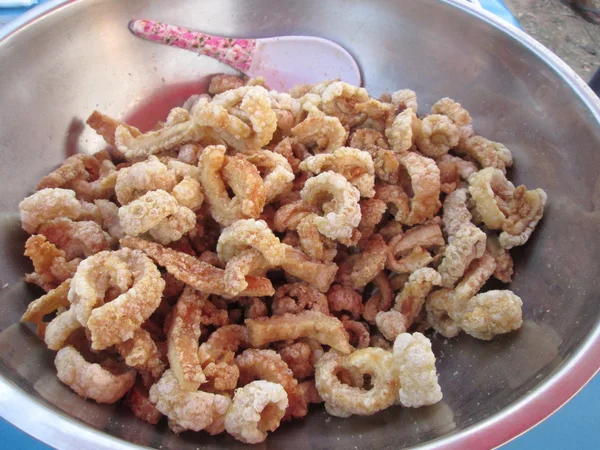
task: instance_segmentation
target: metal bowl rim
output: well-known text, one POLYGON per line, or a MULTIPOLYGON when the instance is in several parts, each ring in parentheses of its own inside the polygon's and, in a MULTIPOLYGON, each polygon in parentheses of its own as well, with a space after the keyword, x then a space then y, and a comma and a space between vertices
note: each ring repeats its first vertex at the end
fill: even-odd
MULTIPOLYGON (((485 420, 454 433, 416 447, 420 449, 480 449, 497 447, 519 436, 549 417, 581 390, 594 376, 600 368, 600 318, 594 329, 573 354, 563 362, 561 367, 528 394, 510 406, 493 414, 485 420)), ((0 416, 33 437, 53 447, 60 448, 85 448, 131 450, 141 447, 99 431, 45 405, 38 401, 0 374, 0 416)), ((572 90, 587 107, 599 123, 600 121, 600 100, 581 78, 561 59, 540 43, 516 27, 480 8, 476 8, 462 0, 438 0, 489 24, 517 41, 546 63, 572 90)), ((23 28, 58 9, 81 0, 51 0, 32 9, 0 29, 0 44, 23 28)))

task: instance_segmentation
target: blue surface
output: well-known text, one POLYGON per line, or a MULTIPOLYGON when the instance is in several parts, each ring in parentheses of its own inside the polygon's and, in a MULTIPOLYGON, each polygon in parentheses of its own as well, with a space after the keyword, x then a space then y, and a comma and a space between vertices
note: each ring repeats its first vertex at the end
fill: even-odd
MULTIPOLYGON (((598 448, 600 444, 600 435, 599 431, 600 421, 600 377, 596 377, 573 399, 555 414, 529 432, 504 446, 502 450, 534 450, 538 449, 551 450, 578 449, 589 449, 598 448)), ((0 419, 0 434, 2 441, 0 448, 31 450, 44 450, 50 448, 32 438, 0 419)))
POLYGON ((480 0, 480 3, 483 8, 501 18, 515 26, 521 29, 521 27, 518 21, 506 6, 502 0, 480 0))
MULTIPOLYGON (((539 449, 552 450, 575 449, 591 449, 600 447, 600 435, 599 431, 600 421, 600 377, 596 377, 572 400, 559 411, 537 427, 503 447, 506 450, 531 450, 539 449)), ((51 448, 28 436, 0 418, 0 434, 2 441, 0 448, 34 450, 43 450, 51 448)), ((479 0, 484 8, 520 28, 519 24, 501 0, 479 0)), ((0 19, 3 14, 2 8, 0 8, 0 19)), ((41 4, 48 0, 40 0, 41 4)), ((4 14, 10 13, 4 9, 4 14)), ((21 8, 19 12, 25 11, 21 8)))

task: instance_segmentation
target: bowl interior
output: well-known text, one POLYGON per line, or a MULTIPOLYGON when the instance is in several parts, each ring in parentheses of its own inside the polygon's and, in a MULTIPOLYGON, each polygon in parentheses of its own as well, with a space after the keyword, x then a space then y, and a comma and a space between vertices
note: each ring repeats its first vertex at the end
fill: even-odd
POLYGON ((238 447, 231 437, 184 433, 177 437, 164 426, 156 428, 139 421, 121 406, 101 406, 78 397, 56 379, 52 352, 46 350, 31 328, 17 323, 28 302, 41 293, 21 282, 23 274, 32 268, 22 254, 26 234, 21 232, 17 204, 33 191, 38 179, 75 151, 93 152, 103 147, 102 140, 82 124, 93 108, 146 127, 188 96, 204 89, 207 75, 232 70, 211 59, 143 41, 129 34, 126 23, 133 18, 152 18, 216 34, 241 37, 259 37, 306 34, 330 38, 348 49, 359 61, 367 89, 373 95, 410 87, 418 93, 420 113, 426 112, 434 101, 447 95, 461 102, 472 114, 476 133, 505 144, 513 153, 516 162, 511 174, 513 182, 546 189, 550 200, 544 218, 528 245, 514 251, 516 277, 510 288, 523 298, 525 324, 520 331, 484 343, 463 335, 453 341, 433 337, 444 400, 436 406, 415 410, 392 408, 371 417, 344 419, 330 418, 319 408, 304 420, 286 424, 265 443, 274 448, 397 448, 427 442, 456 432, 485 419, 526 395, 562 365, 598 324, 600 265, 593 263, 600 250, 600 187, 597 170, 600 165, 600 128, 596 118, 554 69, 512 37, 448 4, 434 0, 375 0, 364 2, 306 0, 302 2, 267 0, 172 0, 167 3, 138 0, 82 0, 69 2, 0 43, 0 104, 3 108, 0 124, 0 177, 3 193, 0 197, 0 373, 9 381, 43 403, 90 426, 129 441, 157 448, 238 447))

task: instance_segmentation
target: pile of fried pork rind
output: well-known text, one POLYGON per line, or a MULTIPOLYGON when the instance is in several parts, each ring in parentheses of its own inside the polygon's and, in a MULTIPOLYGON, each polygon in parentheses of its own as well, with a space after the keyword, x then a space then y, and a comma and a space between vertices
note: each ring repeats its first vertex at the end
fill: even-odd
POLYGON ((311 403, 321 403, 334 416, 369 415, 391 406, 418 407, 438 402, 442 398, 430 341, 421 333, 430 330, 449 338, 463 332, 483 341, 519 328, 522 323, 522 300, 509 290, 480 291, 490 276, 508 284, 514 274, 510 248, 525 244, 543 214, 546 192, 516 187, 505 177, 513 158, 507 147, 475 134, 469 113, 453 99, 443 98, 434 104, 429 115, 417 116, 417 95, 406 89, 372 99, 365 89, 337 81, 297 86, 287 93, 266 90, 263 80, 220 75, 213 78, 207 95, 194 96, 147 133, 95 111, 87 122, 110 146, 95 155, 76 154, 39 182, 37 192, 20 202, 21 225, 30 234, 25 251, 35 269, 24 278, 47 292, 30 304, 21 321, 33 323, 50 350, 55 350, 58 378, 81 396, 106 404, 123 399, 138 418, 155 425, 165 415, 173 432, 188 430, 230 434, 245 443, 259 443, 283 421, 304 417, 311 403))

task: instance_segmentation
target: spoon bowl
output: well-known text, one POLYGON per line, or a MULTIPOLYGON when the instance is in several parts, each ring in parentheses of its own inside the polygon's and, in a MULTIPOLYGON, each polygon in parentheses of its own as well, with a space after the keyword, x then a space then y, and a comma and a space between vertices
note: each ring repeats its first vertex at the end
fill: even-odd
POLYGON ((339 79, 354 85, 361 85, 360 69, 351 54, 338 44, 323 38, 308 36, 286 36, 256 39, 234 38, 212 35, 180 27, 146 19, 139 19, 129 22, 129 29, 136 35, 149 40, 191 51, 214 58, 234 68, 251 77, 263 76, 268 86, 277 90, 288 90, 296 84, 312 84, 328 79, 339 79))

